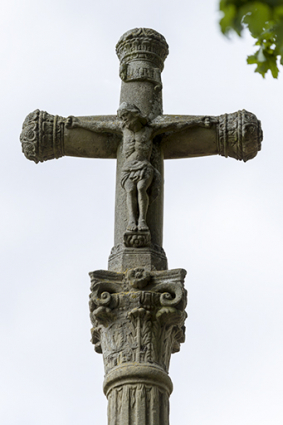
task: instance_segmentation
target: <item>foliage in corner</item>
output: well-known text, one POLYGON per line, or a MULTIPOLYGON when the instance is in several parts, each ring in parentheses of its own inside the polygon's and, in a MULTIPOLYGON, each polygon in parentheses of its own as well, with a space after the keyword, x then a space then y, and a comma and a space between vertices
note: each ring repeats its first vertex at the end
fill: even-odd
POLYGON ((221 32, 226 35, 234 31, 240 36, 245 28, 248 28, 253 38, 257 39, 254 45, 258 46, 258 50, 254 54, 247 57, 247 64, 257 64, 255 71, 261 74, 264 78, 269 69, 275 79, 279 74, 278 62, 283 66, 283 0, 260 0, 256 1, 248 0, 220 0, 219 8, 223 15, 220 21, 221 32))

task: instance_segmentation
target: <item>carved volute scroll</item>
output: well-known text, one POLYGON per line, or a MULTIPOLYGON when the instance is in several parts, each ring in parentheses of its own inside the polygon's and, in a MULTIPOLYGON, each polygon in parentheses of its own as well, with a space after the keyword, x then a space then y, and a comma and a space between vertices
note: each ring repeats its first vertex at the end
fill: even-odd
MULTIPOLYGON (((163 425, 162 417, 167 424, 168 416, 169 397, 172 390, 172 384, 168 374, 171 354, 179 351, 180 345, 185 339, 185 331, 184 322, 186 318, 185 308, 187 300, 183 282, 186 273, 183 269, 155 272, 150 272, 142 268, 135 268, 123 273, 118 273, 103 271, 91 272, 90 317, 93 325, 92 332, 92 341, 97 352, 103 354, 105 373, 104 391, 108 398, 111 417, 115 416, 118 424, 124 424, 122 419, 123 415, 135 418, 144 418, 139 425, 163 425), (151 417, 145 406, 151 404, 156 406, 156 402, 161 412, 156 413, 159 419, 151 417)), ((125 424, 139 424, 135 419, 125 424)))

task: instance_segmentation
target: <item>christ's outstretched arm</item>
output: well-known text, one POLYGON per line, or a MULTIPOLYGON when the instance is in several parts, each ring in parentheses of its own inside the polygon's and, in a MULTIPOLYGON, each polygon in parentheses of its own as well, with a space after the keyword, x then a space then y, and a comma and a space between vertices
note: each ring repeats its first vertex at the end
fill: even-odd
POLYGON ((261 145, 262 135, 261 125, 254 114, 244 110, 229 114, 225 114, 218 116, 191 116, 167 115, 159 116, 150 124, 153 128, 154 135, 159 135, 158 140, 161 144, 163 152, 164 159, 174 159, 181 158, 198 157, 210 155, 219 155, 245 161, 252 159, 260 149, 261 145))
POLYGON ((101 117, 81 117, 69 116, 67 119, 66 126, 68 129, 81 128, 94 132, 101 133, 107 133, 122 134, 121 122, 118 118, 113 120, 113 119, 108 120, 105 116, 103 120, 101 117))
POLYGON ((211 128, 211 126, 219 121, 217 117, 201 116, 191 116, 169 115, 162 115, 164 116, 159 116, 151 122, 150 126, 153 128, 153 132, 154 136, 164 133, 176 132, 180 131, 194 127, 211 128))

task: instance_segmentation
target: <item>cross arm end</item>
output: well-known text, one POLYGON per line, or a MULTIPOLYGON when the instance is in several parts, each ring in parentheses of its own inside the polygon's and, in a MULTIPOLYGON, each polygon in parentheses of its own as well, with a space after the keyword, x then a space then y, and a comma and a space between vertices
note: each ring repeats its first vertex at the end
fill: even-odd
POLYGON ((92 117, 81 117, 78 119, 91 125, 95 122, 97 126, 101 126, 105 130, 96 132, 87 128, 72 128, 71 119, 58 116, 51 115, 43 111, 36 110, 27 116, 23 124, 22 132, 20 136, 23 152, 28 159, 32 160, 36 163, 64 156, 70 156, 96 158, 116 158, 117 148, 122 136, 118 132, 111 130, 113 125, 116 129, 115 124, 116 116, 92 117))
MULTIPOLYGON (((245 110, 241 110, 234 113, 221 115, 218 117, 194 117, 195 122, 201 119, 210 125, 204 126, 193 126, 181 129, 177 131, 171 131, 161 136, 161 142, 165 159, 172 159, 214 155, 218 154, 225 157, 231 157, 245 162, 255 157, 261 148, 262 134, 261 124, 255 115, 245 110)), ((188 119, 185 115, 183 119, 188 119)))

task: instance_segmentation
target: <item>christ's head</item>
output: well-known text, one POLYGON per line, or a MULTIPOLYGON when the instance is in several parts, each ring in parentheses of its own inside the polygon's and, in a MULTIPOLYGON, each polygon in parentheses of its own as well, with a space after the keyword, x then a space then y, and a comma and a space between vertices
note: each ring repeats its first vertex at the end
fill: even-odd
POLYGON ((135 127, 140 126, 142 127, 146 125, 148 121, 146 117, 142 115, 142 114, 139 108, 134 105, 129 103, 123 102, 119 107, 117 113, 118 117, 122 120, 124 126, 128 128, 132 129, 135 127))

